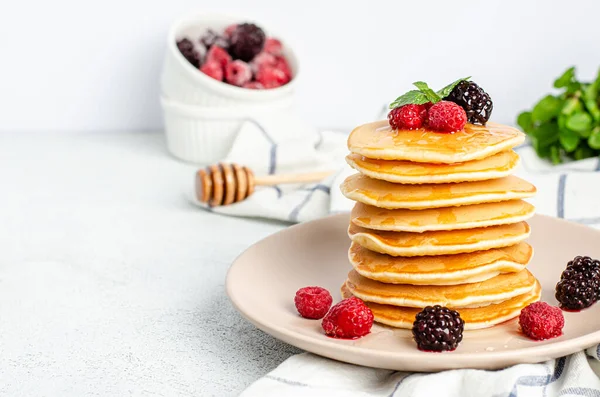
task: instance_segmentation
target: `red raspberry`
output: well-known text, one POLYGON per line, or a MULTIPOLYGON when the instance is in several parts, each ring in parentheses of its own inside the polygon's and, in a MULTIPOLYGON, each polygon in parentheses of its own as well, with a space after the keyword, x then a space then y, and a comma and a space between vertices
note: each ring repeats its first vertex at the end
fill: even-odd
POLYGON ((416 129, 422 127, 425 122, 426 122, 427 112, 425 105, 408 104, 391 110, 388 114, 388 120, 391 127, 395 129, 416 129))
POLYGON ((216 61, 224 68, 227 64, 231 62, 232 59, 228 52, 222 48, 215 45, 213 45, 208 52, 206 56, 206 62, 216 61))
POLYGON ((210 61, 208 61, 204 63, 200 69, 200 71, 201 71, 207 75, 219 81, 223 81, 223 76, 224 74, 223 69, 221 65, 218 61, 214 60, 210 61))
POLYGON ((276 66, 277 60, 275 56, 266 52, 261 52, 249 63, 254 73, 257 73, 262 67, 267 66, 276 66))
POLYGON ((263 51, 277 56, 281 55, 282 51, 282 44, 278 39, 272 38, 267 38, 264 45, 263 50, 263 51))
POLYGON ((453 102, 447 101, 441 101, 431 106, 428 112, 428 122, 430 127, 435 130, 447 132, 452 132, 462 130, 467 122, 467 116, 465 110, 460 106, 453 102))
POLYGON ((297 291, 294 299, 295 305, 300 315, 305 318, 312 319, 321 319, 328 311, 332 303, 332 297, 326 289, 319 287, 304 287, 297 291))
POLYGON ((557 307, 552 306, 544 302, 536 302, 529 305, 521 311, 519 321, 522 331, 530 338, 536 340, 543 340, 553 338, 561 335, 564 324, 564 318, 561 310, 557 307))
POLYGON ((223 36, 228 40, 230 39, 232 34, 236 29, 238 25, 237 24, 234 24, 227 26, 224 31, 223 36))
POLYGON ((251 81, 243 85, 244 88, 253 89, 264 89, 264 86, 260 83, 256 81, 251 81))
POLYGON ((282 70, 288 78, 289 79, 291 80, 292 74, 291 69, 287 61, 284 57, 280 56, 279 56, 277 57, 276 58, 275 67, 278 69, 282 70))
POLYGON ((273 88, 278 87, 285 84, 290 80, 284 71, 273 66, 264 65, 266 66, 261 67, 256 74, 256 80, 262 84, 266 88, 273 88))
POLYGON ((225 71, 225 77, 227 82, 233 85, 242 86, 250 81, 252 77, 252 72, 248 64, 240 60, 236 60, 227 64, 225 71))
POLYGON ((332 307, 322 321, 322 327, 327 335, 333 337, 337 338, 354 339, 365 335, 369 333, 373 324, 374 317, 372 312, 368 306, 361 300, 355 297, 351 297, 341 301, 332 307))

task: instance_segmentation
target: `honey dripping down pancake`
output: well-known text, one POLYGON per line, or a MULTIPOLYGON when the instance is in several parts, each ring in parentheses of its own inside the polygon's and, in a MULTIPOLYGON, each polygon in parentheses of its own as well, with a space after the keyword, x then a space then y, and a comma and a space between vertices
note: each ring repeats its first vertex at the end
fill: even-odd
POLYGON ((513 224, 494 226, 482 228, 446 231, 434 231, 419 233, 380 231, 366 229, 351 224, 348 230, 348 235, 352 241, 372 251, 395 256, 424 256, 457 254, 510 246, 518 243, 528 238, 530 234, 530 227, 525 221, 513 224))
POLYGON ((424 257, 395 257, 371 251, 353 242, 348 253, 349 260, 356 272, 364 277, 385 283, 396 284, 429 285, 450 285, 479 282, 489 279, 503 273, 516 272, 523 270, 533 256, 533 250, 531 246, 523 242, 506 248, 493 249, 462 254, 424 257))
POLYGON ((502 274, 487 280, 475 283, 441 286, 397 284, 389 284, 369 279, 358 274, 355 270, 351 270, 348 274, 346 285, 352 294, 364 301, 397 306, 421 308, 431 305, 439 305, 455 309, 470 307, 481 307, 494 303, 498 303, 529 292, 534 288, 537 279, 526 269, 517 272, 502 274))
POLYGON ((394 209, 424 209, 495 202, 528 198, 535 195, 536 189, 532 184, 520 178, 513 176, 490 180, 471 182, 439 184, 425 184, 413 185, 397 184, 370 178, 360 174, 354 174, 345 179, 340 187, 342 192, 348 199, 381 208, 394 209))
POLYGON ((425 129, 407 130, 395 130, 390 127, 387 120, 382 120, 359 126, 352 131, 348 139, 348 148, 350 152, 374 159, 391 160, 403 160, 415 162, 450 164, 482 159, 512 148, 524 142, 525 134, 515 128, 495 123, 489 122, 484 126, 467 124, 463 130, 452 133, 442 133, 425 129))
POLYGON ((399 209, 393 210, 379 208, 360 203, 356 203, 351 213, 351 222, 357 226, 375 230, 413 232, 419 233, 427 231, 450 230, 467 229, 516 223, 527 220, 534 215, 535 209, 533 205, 522 200, 512 200, 493 203, 476 204, 465 206, 418 210, 399 209))
MULTIPOLYGON (((512 319, 518 316, 523 308, 532 303, 540 300, 541 296, 541 286, 536 280, 533 288, 527 293, 512 298, 499 303, 477 308, 467 308, 457 309, 461 317, 465 322, 465 331, 488 328, 512 319)), ((373 313, 375 322, 397 328, 411 329, 416 315, 422 309, 418 308, 401 307, 375 303, 371 302, 365 302, 373 313)), ((344 283, 341 289, 341 294, 343 298, 349 298, 353 295, 344 283)))
POLYGON ((507 150, 483 159, 453 164, 442 164, 418 163, 409 161, 387 160, 370 159, 356 154, 351 154, 346 157, 347 163, 362 174, 372 178, 396 183, 409 184, 444 183, 473 181, 502 178, 511 174, 519 164, 520 160, 519 155, 512 150, 507 150))

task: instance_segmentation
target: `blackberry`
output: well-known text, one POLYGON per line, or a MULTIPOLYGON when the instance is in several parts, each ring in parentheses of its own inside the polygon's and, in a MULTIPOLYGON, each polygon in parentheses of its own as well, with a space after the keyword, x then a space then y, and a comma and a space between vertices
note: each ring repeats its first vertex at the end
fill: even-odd
POLYGON ((588 280, 584 279, 562 279, 556 284, 555 296, 561 305, 562 308, 570 310, 580 310, 589 307, 597 301, 597 283, 592 283, 588 280))
POLYGON ((227 50, 229 46, 229 41, 224 37, 218 34, 214 31, 212 29, 208 29, 206 33, 199 39, 200 43, 208 50, 214 45, 215 45, 224 49, 227 50))
POLYGON ((567 270, 572 269, 577 271, 581 271, 596 270, 600 273, 600 261, 593 259, 588 256, 576 256, 573 260, 569 261, 567 265, 567 270))
POLYGON ((454 350, 463 339, 464 323, 458 312, 439 305, 426 307, 416 315, 412 330, 413 336, 420 350, 441 352, 454 350))
POLYGON ((461 106, 466 112, 468 121, 473 124, 478 124, 485 125, 490 118, 493 108, 493 104, 489 95, 480 87, 476 83, 468 81, 461 81, 451 92, 445 99, 446 100, 454 102, 461 106))
POLYGON ((182 55, 193 65, 198 69, 200 62, 199 58, 199 53, 195 50, 194 45, 189 39, 185 38, 177 42, 177 46, 182 55))
POLYGON ((590 306, 600 298, 600 262, 589 257, 585 256, 577 256, 573 260, 569 261, 566 268, 561 275, 561 279, 556 287, 555 296, 564 308, 574 310, 579 310, 590 306))
POLYGON ((255 24, 248 23, 244 23, 238 25, 232 33, 230 40, 229 52, 234 59, 239 59, 245 62, 251 61, 264 47, 266 36, 263 30, 255 24))

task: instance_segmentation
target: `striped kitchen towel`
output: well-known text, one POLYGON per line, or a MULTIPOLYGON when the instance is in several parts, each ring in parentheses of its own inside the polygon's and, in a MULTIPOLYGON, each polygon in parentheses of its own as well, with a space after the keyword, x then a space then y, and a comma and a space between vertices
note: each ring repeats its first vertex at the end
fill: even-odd
POLYGON ((435 373, 411 373, 363 367, 339 362, 308 353, 292 356, 274 370, 254 383, 242 393, 240 397, 297 397, 301 396, 320 397, 513 397, 521 396, 530 397, 572 397, 576 396, 593 397, 600 396, 600 372, 599 347, 594 347, 582 352, 539 364, 522 364, 496 371, 476 370, 471 369, 446 371, 435 373))

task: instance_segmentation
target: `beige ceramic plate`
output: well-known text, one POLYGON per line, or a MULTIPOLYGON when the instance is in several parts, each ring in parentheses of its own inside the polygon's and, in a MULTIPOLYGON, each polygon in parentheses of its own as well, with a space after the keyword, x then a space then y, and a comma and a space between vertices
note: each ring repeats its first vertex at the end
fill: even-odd
MULTIPOLYGON (((326 337, 321 330, 320 321, 303 319, 296 312, 293 301, 296 290, 307 285, 320 285, 330 290, 335 302, 341 299, 339 290, 351 266, 348 262, 347 253, 350 242, 346 234, 349 221, 349 215, 337 215, 323 219, 294 226, 273 235, 252 246, 235 261, 227 276, 227 292, 235 307, 250 321, 264 331, 290 344, 314 353, 342 361, 367 366, 406 371, 435 371, 458 368, 495 369, 519 363, 534 363, 572 353, 600 342, 600 303, 578 313, 564 312, 566 323, 563 336, 548 341, 536 342, 528 339, 519 332, 517 319, 489 329, 465 332, 464 340, 453 353, 427 353, 417 350, 409 331, 374 325, 371 334, 357 340, 339 340, 326 337)), ((554 287, 568 261, 577 255, 589 255, 600 259, 600 231, 553 218, 536 215, 530 222, 532 234, 528 242, 534 247, 535 253, 529 268, 541 282, 543 289, 542 299, 556 305, 554 287)))

